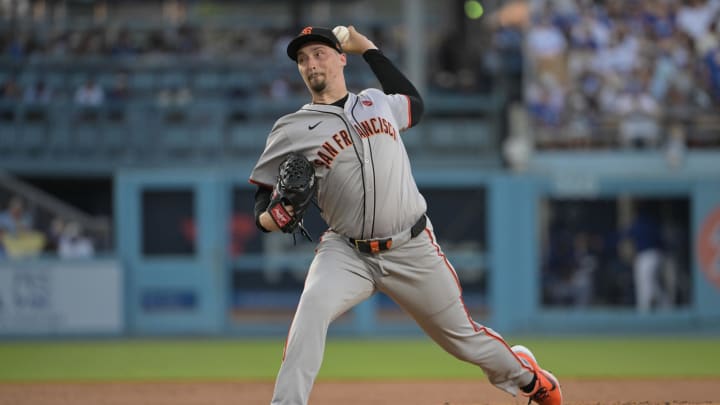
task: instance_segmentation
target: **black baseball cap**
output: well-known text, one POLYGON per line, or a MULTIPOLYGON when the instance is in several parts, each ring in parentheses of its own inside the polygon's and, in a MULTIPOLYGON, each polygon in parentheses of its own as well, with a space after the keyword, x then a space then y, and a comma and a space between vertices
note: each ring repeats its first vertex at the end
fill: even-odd
POLYGON ((308 26, 303 29, 298 36, 297 36, 288 44, 287 51, 288 56, 294 61, 297 62, 297 53, 302 46, 310 42, 318 42, 323 43, 333 48, 339 53, 343 53, 341 45, 339 41, 331 29, 324 27, 316 27, 308 26))

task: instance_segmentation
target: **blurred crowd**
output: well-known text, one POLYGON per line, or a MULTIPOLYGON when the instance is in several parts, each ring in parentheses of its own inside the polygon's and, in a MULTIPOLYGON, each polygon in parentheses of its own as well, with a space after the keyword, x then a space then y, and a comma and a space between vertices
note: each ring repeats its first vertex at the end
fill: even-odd
POLYGON ((79 222, 67 220, 60 217, 54 217, 44 224, 42 220, 38 221, 25 199, 17 195, 11 195, 0 212, 0 258, 17 259, 24 259, 36 257, 48 254, 65 259, 89 258, 95 255, 95 242, 83 229, 79 222))
MULTIPOLYGON (((197 99, 208 98, 238 100, 260 97, 272 100, 284 100, 290 97, 304 94, 303 82, 294 74, 284 74, 285 70, 292 71, 292 64, 275 64, 278 59, 286 63, 285 46, 292 36, 288 30, 271 28, 258 29, 242 26, 230 28, 214 26, 199 28, 188 24, 132 28, 108 26, 54 29, 30 24, 23 28, 10 27, 0 28, 0 60, 4 65, 0 70, 0 104, 12 106, 20 102, 37 106, 59 103, 73 103, 77 106, 90 108, 123 103, 132 100, 152 100, 160 107, 182 107, 197 99)), ((386 52, 395 53, 394 48, 388 44, 386 52)), ((9 112, 0 112, 7 119, 12 118, 9 112)))
POLYGON ((16 60, 31 61, 36 58, 95 57, 113 58, 132 57, 149 57, 176 54, 201 56, 205 54, 209 57, 216 56, 226 47, 231 48, 235 45, 243 43, 242 37, 226 37, 226 41, 217 42, 213 41, 204 42, 196 28, 188 25, 182 25, 176 27, 160 29, 131 29, 124 27, 117 28, 105 26, 78 28, 48 29, 37 29, 33 28, 19 29, 11 28, 0 32, 0 47, 3 56, 16 60))
POLYGON ((531 73, 526 88, 526 101, 541 138, 563 140, 570 144, 612 143, 625 147, 654 147, 673 140, 684 141, 693 130, 699 138, 703 129, 718 131, 720 125, 705 128, 704 113, 711 121, 720 101, 720 31, 717 26, 720 15, 720 0, 538 0, 533 2, 532 23, 527 33, 526 48, 531 73))
MULTIPOLYGON (((672 162, 680 162, 685 146, 717 146, 720 142, 720 122, 715 113, 720 102, 720 0, 523 0, 502 2, 504 6, 475 23, 463 19, 428 34, 427 89, 442 92, 485 94, 501 91, 509 103, 524 97, 539 147, 667 147, 672 162)), ((148 98, 139 70, 156 62, 182 59, 183 65, 171 64, 152 78, 152 99, 161 107, 183 106, 208 95, 200 93, 209 88, 227 99, 244 101, 256 97, 278 102, 304 95, 304 87, 285 57, 285 44, 296 32, 287 25, 201 25, 188 22, 138 25, 104 24, 80 26, 32 24, 0 27, 0 59, 16 66, 31 66, 35 61, 76 60, 81 72, 65 71, 65 76, 50 83, 43 76, 28 79, 24 71, 0 72, 0 100, 40 104, 60 99, 89 107, 123 102, 133 96, 148 98), (113 71, 90 72, 81 80, 75 77, 95 61, 118 62, 113 71), (231 63, 212 84, 199 77, 225 62, 231 63), (160 76, 174 73, 181 79, 167 82, 160 76), (199 71, 188 70, 194 61, 201 63, 199 71)), ((390 24, 374 23, 362 28, 394 60, 403 63, 404 34, 390 24)), ((351 88, 371 85, 372 77, 353 74, 351 88)), ((232 113, 230 118, 246 119, 247 108, 232 113)))

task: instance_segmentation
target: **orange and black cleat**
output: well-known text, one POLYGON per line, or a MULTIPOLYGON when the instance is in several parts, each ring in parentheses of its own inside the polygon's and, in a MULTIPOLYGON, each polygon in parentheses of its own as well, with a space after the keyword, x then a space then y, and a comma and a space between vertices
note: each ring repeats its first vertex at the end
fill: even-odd
POLYGON ((540 405, 562 405, 562 395, 560 385, 558 381, 553 374, 541 368, 538 364, 534 356, 530 350, 524 346, 520 345, 512 346, 513 352, 528 366, 532 368, 537 378, 534 388, 528 393, 522 392, 522 395, 529 397, 528 405, 532 400, 540 405))

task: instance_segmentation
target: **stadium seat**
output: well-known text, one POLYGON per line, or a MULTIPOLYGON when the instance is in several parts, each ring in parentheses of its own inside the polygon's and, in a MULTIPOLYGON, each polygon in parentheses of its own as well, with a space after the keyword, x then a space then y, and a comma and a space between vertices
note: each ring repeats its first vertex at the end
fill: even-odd
POLYGON ((493 147, 495 142, 494 137, 495 131, 491 122, 487 119, 445 119, 435 118, 424 123, 428 132, 428 140, 433 147, 446 148, 453 148, 459 145, 464 145, 465 148, 476 150, 487 150, 493 147))
POLYGON ((11 152, 15 142, 16 130, 16 123, 14 119, 7 120, 0 118, 0 149, 3 153, 7 152, 11 152))
POLYGON ((22 151, 37 152, 45 148, 48 142, 48 129, 51 124, 50 117, 50 113, 48 107, 44 105, 21 104, 18 109, 18 126, 17 145, 22 151))
POLYGON ((243 123, 232 123, 227 126, 227 130, 229 139, 229 146, 233 153, 249 154, 255 151, 261 151, 266 142, 267 136, 272 128, 273 121, 251 121, 243 123))
POLYGON ((220 100, 211 101, 196 102, 190 114, 190 124, 194 140, 198 148, 205 153, 216 154, 222 150, 223 146, 223 130, 225 115, 225 103, 220 100))
POLYGON ((129 77, 129 85, 131 94, 135 97, 151 97, 154 95, 155 87, 155 73, 149 70, 135 70, 129 77))
POLYGON ((171 88, 186 87, 189 83, 187 75, 183 71, 170 70, 166 70, 157 73, 156 78, 156 86, 158 89, 171 88))

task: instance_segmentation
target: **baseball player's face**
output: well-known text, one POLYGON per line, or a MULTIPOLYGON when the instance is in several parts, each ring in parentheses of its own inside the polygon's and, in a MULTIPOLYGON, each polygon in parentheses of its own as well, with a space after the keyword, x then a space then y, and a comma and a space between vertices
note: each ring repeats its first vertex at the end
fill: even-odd
POLYGON ((298 53, 297 62, 299 71, 308 88, 314 93, 322 93, 329 87, 334 85, 343 75, 343 68, 346 64, 346 56, 323 44, 317 43, 311 43, 299 49, 298 53))

